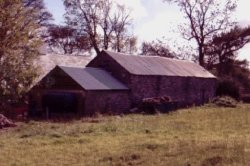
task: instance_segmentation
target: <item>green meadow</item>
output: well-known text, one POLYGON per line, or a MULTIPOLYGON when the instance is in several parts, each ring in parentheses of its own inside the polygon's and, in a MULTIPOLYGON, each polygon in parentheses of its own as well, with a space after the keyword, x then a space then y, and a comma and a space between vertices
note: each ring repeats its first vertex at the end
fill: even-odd
POLYGON ((244 104, 240 104, 235 108, 226 108, 209 105, 180 110, 166 114, 146 115, 135 114, 129 115, 92 118, 86 118, 65 122, 31 121, 27 123, 17 123, 18 127, 0 130, 0 166, 65 166, 69 165, 76 166, 131 166, 135 165, 148 166, 209 166, 213 166, 217 165, 228 166, 250 165, 250 105, 244 104))

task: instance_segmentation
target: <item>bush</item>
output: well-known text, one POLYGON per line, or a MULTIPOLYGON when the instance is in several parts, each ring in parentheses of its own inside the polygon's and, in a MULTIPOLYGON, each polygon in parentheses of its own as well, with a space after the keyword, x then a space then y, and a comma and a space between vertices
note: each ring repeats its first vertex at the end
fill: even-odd
POLYGON ((238 100, 240 97, 240 93, 239 86, 234 81, 230 80, 222 80, 218 82, 217 90, 216 91, 216 95, 219 96, 229 96, 233 98, 238 100))
POLYGON ((213 103, 218 106, 227 107, 233 107, 233 108, 237 106, 237 101, 231 97, 229 96, 223 96, 221 97, 217 97, 212 100, 212 104, 213 103))
POLYGON ((250 103, 250 94, 245 94, 241 95, 241 100, 246 103, 250 103))

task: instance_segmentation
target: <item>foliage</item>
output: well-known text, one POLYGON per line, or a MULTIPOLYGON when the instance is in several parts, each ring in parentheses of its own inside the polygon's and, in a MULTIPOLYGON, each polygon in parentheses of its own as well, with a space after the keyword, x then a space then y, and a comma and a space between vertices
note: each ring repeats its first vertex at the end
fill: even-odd
POLYGON ((87 35, 87 39, 89 40, 92 47, 98 55, 102 49, 112 49, 118 52, 132 52, 135 50, 136 42, 136 38, 132 35, 130 35, 128 29, 130 25, 131 19, 130 19, 128 10, 123 6, 114 3, 110 0, 82 0, 84 1, 76 0, 65 0, 64 4, 66 8, 66 13, 65 17, 67 21, 67 24, 73 28, 77 29, 77 31, 83 33, 87 35))
POLYGON ((234 60, 231 62, 229 61, 223 65, 227 66, 224 69, 223 73, 224 77, 228 76, 232 78, 234 80, 240 85, 242 85, 239 87, 249 87, 250 83, 249 81, 250 77, 249 62, 246 60, 234 60))
POLYGON ((237 54, 238 50, 245 46, 246 44, 250 42, 250 27, 244 28, 235 27, 228 32, 219 34, 216 36, 214 36, 210 43, 206 47, 205 51, 207 56, 207 68, 215 71, 214 74, 219 77, 220 81, 219 86, 219 95, 229 95, 235 98, 239 97, 240 90, 245 89, 249 87, 250 77, 249 65, 247 60, 237 60, 237 54))
POLYGON ((48 37, 46 42, 47 42, 53 52, 61 52, 62 49, 64 55, 65 54, 69 54, 78 53, 82 52, 89 51, 91 47, 89 41, 87 37, 87 34, 79 34, 76 29, 71 28, 73 27, 68 26, 64 26, 54 25, 55 26, 50 26, 48 29, 49 37, 48 37))
POLYGON ((226 70, 228 69, 224 69, 223 65, 229 61, 230 59, 232 60, 236 59, 237 53, 237 51, 244 47, 246 44, 250 42, 250 27, 242 28, 235 26, 235 27, 230 30, 231 31, 221 33, 214 36, 213 37, 211 41, 209 42, 205 48, 205 53, 207 56, 207 68, 212 68, 215 64, 219 64, 217 70, 219 75, 224 74, 222 70, 226 70))
POLYGON ((249 93, 247 94, 241 94, 241 98, 242 102, 246 103, 250 103, 250 94, 249 93))
POLYGON ((219 165, 223 166, 234 165, 247 165, 250 160, 250 141, 249 129, 250 123, 250 105, 238 105, 237 108, 211 107, 204 106, 181 110, 170 114, 152 115, 135 115, 107 117, 92 120, 88 118, 64 123, 62 122, 41 122, 17 123, 19 126, 13 129, 0 131, 0 156, 1 166, 18 165, 47 165, 53 166, 62 165, 88 166, 99 165, 105 166, 116 165, 137 165, 150 166, 154 165, 161 166, 192 165, 190 166, 211 165, 219 165))
POLYGON ((174 58, 175 56, 176 55, 172 52, 170 50, 166 44, 159 40, 155 41, 149 42, 143 42, 142 45, 141 51, 141 55, 158 56, 166 57, 170 58, 174 58))
POLYGON ((214 36, 220 33, 228 30, 233 24, 230 18, 231 13, 235 10, 236 6, 236 2, 233 0, 218 1, 216 0, 163 0, 165 1, 172 2, 178 5, 183 13, 187 21, 187 23, 180 25, 180 30, 182 34, 185 39, 190 40, 194 39, 197 44, 198 58, 200 66, 205 66, 205 47, 212 38, 214 36))
POLYGON ((248 66, 248 61, 244 60, 239 60, 227 59, 227 60, 220 64, 215 65, 215 69, 214 74, 217 75, 219 80, 217 90, 217 94, 220 95, 228 95, 238 99, 242 96, 240 94, 244 89, 248 89, 250 85, 250 72, 248 66))
POLYGON ((229 96, 219 96, 221 97, 217 97, 212 100, 212 103, 216 104, 217 106, 228 107, 236 107, 237 105, 237 101, 231 97, 229 96))
POLYGON ((22 0, 15 0, 11 1, 5 0, 0 0, 0 39, 0 107, 5 106, 7 102, 13 100, 17 99, 25 92, 32 82, 36 75, 36 71, 33 65, 33 59, 38 55, 37 48, 40 42, 37 36, 37 30, 39 27, 37 23, 35 18, 36 10, 32 8, 24 8, 22 0))
POLYGON ((238 84, 232 80, 224 79, 223 80, 219 80, 218 83, 217 89, 216 92, 217 96, 226 96, 224 95, 230 96, 236 99, 239 99, 240 95, 239 88, 238 84))
POLYGON ((23 3, 25 8, 29 8, 35 10, 35 13, 33 13, 33 16, 32 20, 36 20, 36 23, 42 26, 48 26, 50 25, 50 21, 52 21, 53 20, 52 15, 46 8, 43 0, 23 0, 23 3))

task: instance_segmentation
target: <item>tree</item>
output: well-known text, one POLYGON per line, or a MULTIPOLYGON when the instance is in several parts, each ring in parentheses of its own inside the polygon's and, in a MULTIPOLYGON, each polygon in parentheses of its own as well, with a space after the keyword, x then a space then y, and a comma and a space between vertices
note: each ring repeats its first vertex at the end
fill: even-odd
POLYGON ((218 78, 218 83, 217 94, 220 95, 228 95, 233 97, 237 99, 239 99, 242 89, 244 92, 244 89, 248 89, 250 85, 250 73, 248 61, 244 60, 231 59, 227 59, 226 61, 221 64, 217 64, 216 67, 220 66, 220 69, 223 69, 219 74, 215 72, 219 77, 218 78))
POLYGON ((111 20, 112 29, 114 33, 113 49, 116 50, 118 51, 116 52, 120 52, 125 49, 128 48, 128 51, 124 51, 126 52, 130 52, 130 53, 136 50, 135 46, 137 41, 136 37, 132 36, 128 36, 127 28, 126 27, 130 25, 130 20, 128 12, 126 10, 125 6, 117 5, 118 10, 114 15, 114 16, 111 20), (130 47, 127 47, 128 46, 130 47))
POLYGON ((43 0, 23 0, 24 6, 26 8, 31 8, 37 12, 33 13, 33 17, 32 20, 35 19, 38 24, 42 26, 48 26, 50 25, 50 21, 54 20, 53 19, 52 15, 46 8, 43 0))
POLYGON ((85 34, 79 35, 81 34, 77 33, 77 30, 72 28, 68 26, 59 26, 55 25, 49 27, 48 32, 49 36, 46 42, 47 42, 53 52, 61 52, 61 50, 62 50, 64 54, 69 54, 78 53, 82 52, 89 51, 91 47, 86 34, 84 35, 85 34))
POLYGON ((101 49, 111 49, 115 50, 119 52, 124 52, 131 49, 127 48, 134 48, 130 44, 136 45, 135 40, 136 42, 134 35, 129 35, 128 30, 130 23, 129 13, 124 6, 116 5, 110 0, 65 0, 64 4, 66 8, 66 15, 67 24, 72 27, 77 29, 81 34, 87 34, 88 39, 92 47, 98 55, 101 51, 101 49))
POLYGON ((37 35, 37 30, 39 26, 36 22, 35 16, 36 10, 29 8, 24 8, 22 0, 0 0, 0 39, 0 107, 4 106, 8 101, 12 101, 16 99, 21 95, 28 89, 36 75, 36 71, 33 65, 33 60, 38 54, 37 48, 38 48, 40 41, 37 35))
POLYGON ((230 31, 221 33, 222 34, 215 35, 212 39, 205 47, 205 54, 207 55, 207 59, 208 65, 207 63, 208 68, 212 68, 214 64, 218 64, 217 66, 219 67, 217 71, 219 75, 223 73, 223 63, 225 63, 229 60, 232 59, 236 59, 237 55, 237 52, 247 44, 250 42, 250 27, 242 28, 237 26, 233 27, 230 31))
POLYGON ((156 56, 160 56, 165 57, 172 58, 176 57, 175 53, 171 52, 166 44, 165 45, 162 41, 158 40, 156 43, 155 41, 149 42, 144 42, 142 43, 141 54, 143 55, 156 56))
POLYGON ((245 60, 237 60, 238 51, 248 43, 250 42, 250 27, 242 28, 236 26, 227 32, 224 32, 213 37, 212 39, 205 48, 205 53, 207 56, 207 67, 217 76, 219 81, 218 86, 218 95, 230 95, 237 98, 237 95, 231 95, 234 94, 238 94, 238 98, 240 94, 239 90, 243 89, 247 89, 249 86, 250 78, 249 63, 245 60))
POLYGON ((194 39, 197 43, 198 59, 200 65, 205 67, 205 47, 212 37, 220 33, 228 30, 233 24, 230 18, 231 13, 235 10, 236 6, 236 2, 233 0, 218 1, 216 0, 165 0, 163 1, 173 2, 179 6, 181 10, 184 14, 186 19, 187 19, 187 23, 180 25, 180 29, 183 37, 188 40, 194 39))

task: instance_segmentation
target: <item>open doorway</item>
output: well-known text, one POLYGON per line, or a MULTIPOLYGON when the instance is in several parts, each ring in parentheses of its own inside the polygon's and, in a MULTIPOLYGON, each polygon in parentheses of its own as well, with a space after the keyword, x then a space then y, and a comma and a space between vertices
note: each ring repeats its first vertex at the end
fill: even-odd
POLYGON ((68 92, 49 92, 42 96, 42 107, 46 117, 48 118, 54 115, 61 116, 59 115, 72 114, 77 114, 78 108, 78 98, 76 93, 68 92))

